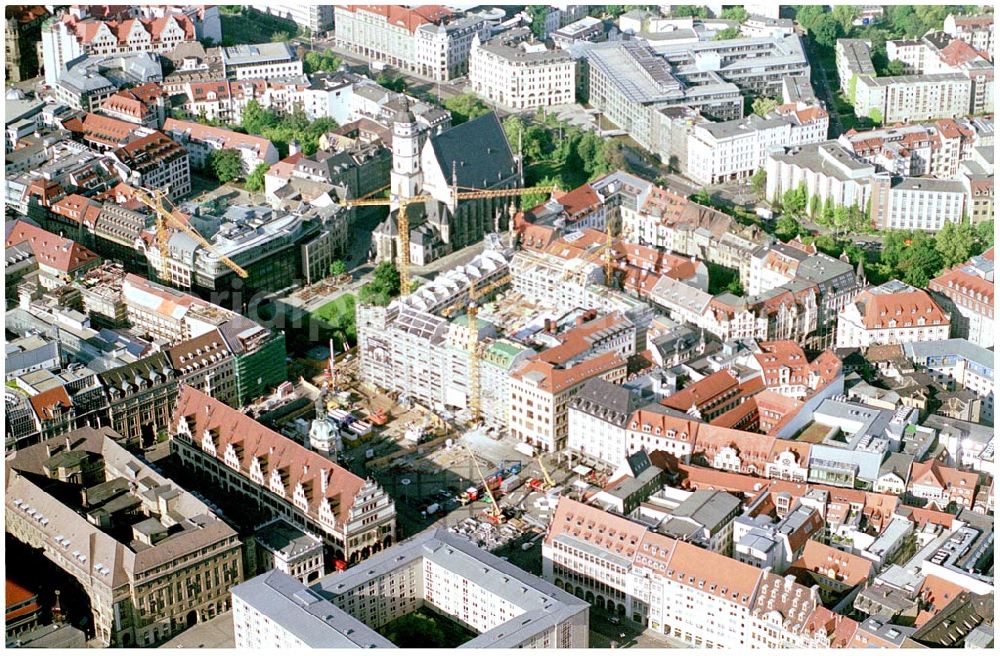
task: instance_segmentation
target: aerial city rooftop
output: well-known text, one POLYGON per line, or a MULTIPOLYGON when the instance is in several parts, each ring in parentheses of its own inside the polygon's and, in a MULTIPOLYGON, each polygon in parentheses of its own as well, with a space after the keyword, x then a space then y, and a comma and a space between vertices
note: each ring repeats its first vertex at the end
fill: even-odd
POLYGON ((5 419, 6 643, 7 647, 403 648, 986 648, 994 646, 994 27, 992 6, 560 5, 166 5, 12 5, 5 7, 5 419))

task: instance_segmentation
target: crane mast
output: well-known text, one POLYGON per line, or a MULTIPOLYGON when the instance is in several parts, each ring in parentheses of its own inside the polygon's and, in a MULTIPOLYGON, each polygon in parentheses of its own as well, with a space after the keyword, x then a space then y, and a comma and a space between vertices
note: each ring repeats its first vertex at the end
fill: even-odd
MULTIPOLYGON (((343 199, 338 201, 339 205, 347 208, 371 206, 388 206, 398 202, 397 224, 400 248, 398 267, 400 278, 400 296, 407 296, 411 288, 410 274, 409 231, 408 205, 434 200, 433 196, 426 194, 405 198, 376 199, 372 198, 352 199, 343 199)), ((459 191, 453 165, 451 193, 455 210, 460 200, 466 200, 523 196, 538 193, 558 193, 559 189, 556 185, 548 185, 507 189, 459 191)))
POLYGON ((135 188, 134 197, 154 211, 156 219, 156 240, 161 259, 161 269, 160 276, 168 285, 172 280, 169 262, 169 234, 168 225, 181 230, 190 236, 206 250, 216 256, 229 268, 242 278, 248 278, 248 273, 235 262, 223 254, 196 230, 175 217, 163 204, 165 194, 160 190, 152 190, 141 188, 135 188))

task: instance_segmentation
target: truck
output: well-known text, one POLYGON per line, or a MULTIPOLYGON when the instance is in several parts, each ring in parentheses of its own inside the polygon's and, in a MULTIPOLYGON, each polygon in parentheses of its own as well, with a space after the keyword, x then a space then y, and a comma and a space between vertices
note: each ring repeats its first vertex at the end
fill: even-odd
POLYGON ((529 457, 534 457, 535 451, 534 447, 527 443, 521 442, 516 445, 515 450, 529 457))
POLYGON ((523 481, 519 475, 515 474, 511 476, 509 476, 502 481, 499 487, 500 492, 506 495, 520 487, 523 481))

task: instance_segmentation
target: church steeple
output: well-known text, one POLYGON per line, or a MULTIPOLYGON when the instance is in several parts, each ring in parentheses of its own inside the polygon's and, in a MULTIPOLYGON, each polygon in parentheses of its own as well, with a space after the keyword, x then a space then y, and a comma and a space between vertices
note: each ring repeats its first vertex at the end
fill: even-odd
POLYGON ((420 160, 420 142, 418 125, 414 116, 410 109, 408 99, 403 95, 401 107, 393 117, 392 166, 390 185, 392 198, 408 198, 418 195, 423 184, 420 160))

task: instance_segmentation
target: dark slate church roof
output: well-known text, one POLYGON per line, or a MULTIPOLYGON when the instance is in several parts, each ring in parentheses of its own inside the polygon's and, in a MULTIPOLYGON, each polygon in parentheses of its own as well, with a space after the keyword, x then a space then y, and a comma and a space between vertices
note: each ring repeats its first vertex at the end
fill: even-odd
POLYGON ((499 120, 494 111, 452 128, 438 135, 430 137, 435 156, 448 182, 452 182, 452 162, 454 162, 459 187, 480 189, 493 187, 516 173, 514 157, 499 120))

